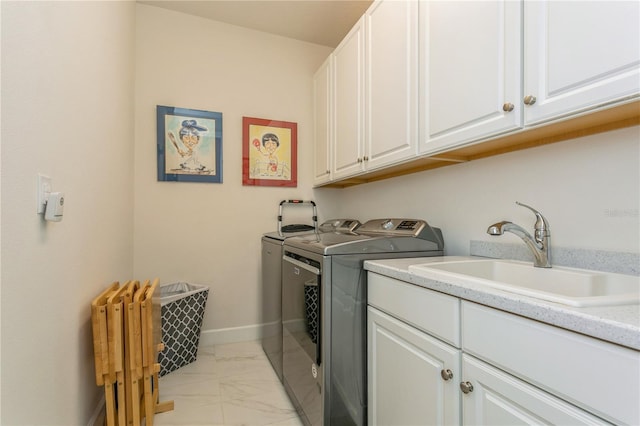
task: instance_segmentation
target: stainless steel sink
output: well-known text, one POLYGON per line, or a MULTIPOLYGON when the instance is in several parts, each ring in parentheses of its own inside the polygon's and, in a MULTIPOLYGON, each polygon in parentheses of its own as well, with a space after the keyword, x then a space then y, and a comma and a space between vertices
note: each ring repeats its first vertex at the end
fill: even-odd
POLYGON ((483 285, 535 298, 577 307, 640 304, 640 277, 564 267, 536 268, 531 263, 507 260, 480 259, 476 260, 449 261, 420 264, 409 266, 409 273, 440 281, 461 285, 483 285))

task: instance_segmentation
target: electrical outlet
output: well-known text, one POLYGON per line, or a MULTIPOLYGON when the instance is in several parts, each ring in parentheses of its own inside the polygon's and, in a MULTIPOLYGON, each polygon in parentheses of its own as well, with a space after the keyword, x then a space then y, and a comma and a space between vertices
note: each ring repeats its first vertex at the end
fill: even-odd
POLYGON ((42 214, 45 212, 45 208, 48 196, 52 189, 52 179, 46 175, 38 174, 37 203, 37 214, 42 214))

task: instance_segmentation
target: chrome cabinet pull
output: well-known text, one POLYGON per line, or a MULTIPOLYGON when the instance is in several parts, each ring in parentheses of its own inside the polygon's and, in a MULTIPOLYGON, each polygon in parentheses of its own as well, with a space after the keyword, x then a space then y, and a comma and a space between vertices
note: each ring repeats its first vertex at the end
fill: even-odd
POLYGON ((449 369, 445 369, 441 370, 441 376, 443 380, 447 381, 453 378, 453 372, 449 369))
POLYGON ((461 382, 460 384, 460 388, 464 394, 468 394, 472 392, 473 390, 473 386, 470 382, 466 381, 468 382, 461 382))
POLYGON ((527 105, 532 105, 536 103, 537 99, 535 96, 531 95, 527 95, 524 99, 524 103, 527 105))

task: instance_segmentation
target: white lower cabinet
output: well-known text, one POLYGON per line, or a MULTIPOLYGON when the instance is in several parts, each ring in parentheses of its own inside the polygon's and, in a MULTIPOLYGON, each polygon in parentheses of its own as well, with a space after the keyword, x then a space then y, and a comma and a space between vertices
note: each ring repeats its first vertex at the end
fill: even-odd
POLYGON ((471 356, 464 354, 462 358, 462 373, 463 381, 461 385, 465 393, 462 399, 463 413, 462 417, 464 425, 538 425, 543 424, 566 425, 581 425, 610 424, 574 406, 471 356))
POLYGON ((460 392, 458 388, 461 351, 374 308, 368 307, 368 343, 369 347, 368 382, 368 423, 375 425, 427 425, 460 424, 460 392))
POLYGON ((375 425, 530 425, 640 424, 640 352, 434 291, 369 271, 368 278, 368 424, 375 425))
MULTIPOLYGON (((544 391, 613 423, 635 425, 640 423, 640 352, 526 318, 467 301, 462 301, 462 348, 465 354, 470 354, 544 391)), ((533 414, 546 414, 535 406, 526 406, 533 414)), ((474 383, 469 377, 462 380, 474 383)))

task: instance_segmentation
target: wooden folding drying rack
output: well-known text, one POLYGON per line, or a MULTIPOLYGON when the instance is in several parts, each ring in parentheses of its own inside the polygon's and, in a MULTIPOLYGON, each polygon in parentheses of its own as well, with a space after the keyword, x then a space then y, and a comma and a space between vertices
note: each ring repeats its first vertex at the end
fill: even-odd
POLYGON ((105 386, 106 426, 140 426, 143 418, 146 426, 153 426, 154 414, 174 410, 174 401, 159 402, 159 377, 160 365, 157 361, 158 354, 165 347, 161 342, 160 303, 152 303, 160 282, 156 278, 151 285, 148 280, 141 284, 137 281, 130 281, 121 286, 115 282, 94 299, 91 305, 96 382, 98 386, 105 386))

